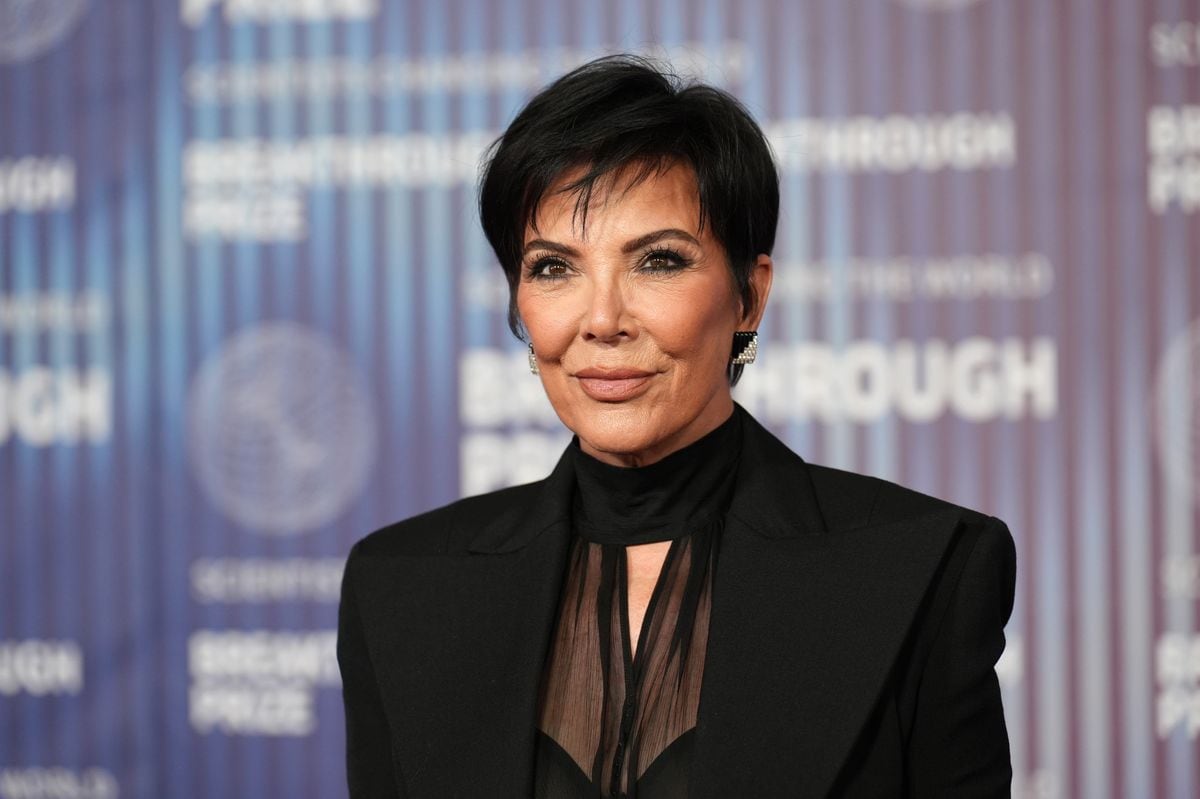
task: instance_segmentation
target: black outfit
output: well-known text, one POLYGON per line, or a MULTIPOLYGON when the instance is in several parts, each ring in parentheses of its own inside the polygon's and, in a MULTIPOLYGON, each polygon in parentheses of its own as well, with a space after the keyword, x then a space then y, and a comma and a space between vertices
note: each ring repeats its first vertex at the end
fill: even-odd
POLYGON ((741 444, 741 416, 737 414, 696 442, 642 469, 607 465, 584 453, 575 439, 569 449, 577 481, 572 517, 573 539, 553 637, 539 693, 535 797, 545 799, 624 797, 631 799, 686 799, 711 607, 711 581, 724 513, 731 495, 741 444), (642 621, 636 653, 631 655, 625 546, 672 541, 642 621))
MULTIPOLYGON (((646 746, 634 771, 648 767, 631 786, 639 792, 678 742, 689 798, 769 797, 1008 797, 1009 749, 994 665, 1004 647, 1003 628, 1012 610, 1015 570, 1014 542, 1001 521, 874 478, 807 464, 738 407, 742 447, 718 526, 694 528, 679 540, 697 542, 702 528, 716 533, 716 558, 676 558, 676 564, 706 564, 712 592, 695 726, 666 742, 687 720, 661 726, 666 747, 646 746)), ((338 652, 346 711, 348 775, 351 797, 532 797, 547 735, 543 684, 551 674, 563 589, 584 532, 576 523, 580 481, 578 455, 567 452, 546 480, 467 499, 385 528, 356 543, 347 564, 339 616, 338 652)), ((606 746, 597 746, 601 766, 613 770, 606 746)), ((580 768, 584 790, 596 790, 591 774, 580 768)), ((589 752, 564 737, 563 751, 589 752)), ((678 639, 680 626, 654 643, 678 639)))

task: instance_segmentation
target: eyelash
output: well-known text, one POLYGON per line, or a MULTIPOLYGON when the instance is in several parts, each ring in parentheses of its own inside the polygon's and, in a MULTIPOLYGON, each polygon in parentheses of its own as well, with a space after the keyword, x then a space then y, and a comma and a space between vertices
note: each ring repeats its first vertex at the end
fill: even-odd
POLYGON ((545 255, 540 255, 535 257, 533 261, 526 267, 526 274, 529 279, 552 281, 565 279, 567 275, 551 275, 547 274, 542 271, 546 267, 559 265, 567 266, 566 262, 561 258, 557 256, 545 255))
MULTIPOLYGON (((664 267, 644 267, 645 271, 654 274, 668 274, 680 271, 692 264, 692 260, 670 247, 654 246, 643 252, 638 261, 643 264, 650 259, 661 259, 669 261, 671 265, 664 267)), ((541 280, 552 281, 566 279, 566 275, 552 275, 545 273, 544 269, 550 266, 569 266, 565 260, 558 255, 538 255, 526 268, 526 276, 533 280, 541 280)))
POLYGON ((669 247, 658 246, 650 249, 643 253, 640 262, 644 264, 648 260, 655 258, 661 258, 671 262, 671 266, 649 269, 647 270, 653 273, 670 273, 679 271, 691 265, 692 261, 681 253, 669 247))

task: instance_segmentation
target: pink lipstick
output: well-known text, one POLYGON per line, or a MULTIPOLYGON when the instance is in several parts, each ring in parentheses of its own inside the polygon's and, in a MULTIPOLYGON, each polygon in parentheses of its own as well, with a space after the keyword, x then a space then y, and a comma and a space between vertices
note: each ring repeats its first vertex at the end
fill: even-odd
POLYGON ((575 375, 583 390, 588 396, 597 401, 614 402, 626 401, 640 395, 646 390, 654 373, 636 369, 612 369, 590 368, 579 371, 575 375))

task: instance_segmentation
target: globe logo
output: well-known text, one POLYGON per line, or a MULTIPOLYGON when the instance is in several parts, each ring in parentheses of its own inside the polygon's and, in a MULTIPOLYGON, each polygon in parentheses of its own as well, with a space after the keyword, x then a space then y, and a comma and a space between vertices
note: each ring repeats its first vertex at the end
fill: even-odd
POLYGON ((1194 502, 1200 500, 1200 320, 1196 320, 1170 343, 1160 361, 1154 387, 1153 425, 1161 467, 1169 483, 1182 492, 1190 492, 1194 502))
POLYGON ((33 57, 54 46, 72 30, 88 7, 88 0, 0 0, 0 63, 20 61, 33 57))
POLYGON ((209 500, 240 525, 263 533, 292 534, 317 528, 337 518, 364 489, 375 454, 377 424, 374 407, 363 380, 350 358, 319 332, 286 321, 253 327, 231 338, 195 375, 189 393, 187 412, 188 452, 199 483, 209 500))

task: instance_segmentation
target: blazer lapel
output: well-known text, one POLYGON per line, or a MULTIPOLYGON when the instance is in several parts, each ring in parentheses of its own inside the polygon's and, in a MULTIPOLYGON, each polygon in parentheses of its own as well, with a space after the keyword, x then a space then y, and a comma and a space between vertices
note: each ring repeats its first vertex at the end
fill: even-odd
POLYGON ((374 608, 363 608, 380 631, 371 659, 390 666, 377 674, 386 711, 396 733, 396 757, 411 796, 529 796, 531 789, 537 690, 554 621, 569 540, 566 514, 573 478, 566 458, 524 505, 510 503, 480 527, 479 516, 459 521, 463 528, 473 526, 465 552, 411 557, 399 573, 383 563, 362 576, 370 582, 363 595, 381 598, 374 608), (410 609, 401 617, 381 615, 392 608, 410 609))
POLYGON ((700 704, 690 796, 694 799, 780 794, 814 797, 827 795, 877 700, 922 599, 957 526, 958 511, 950 508, 911 519, 852 530, 826 531, 804 461, 747 416, 746 453, 720 547, 714 579, 713 606, 700 704))

